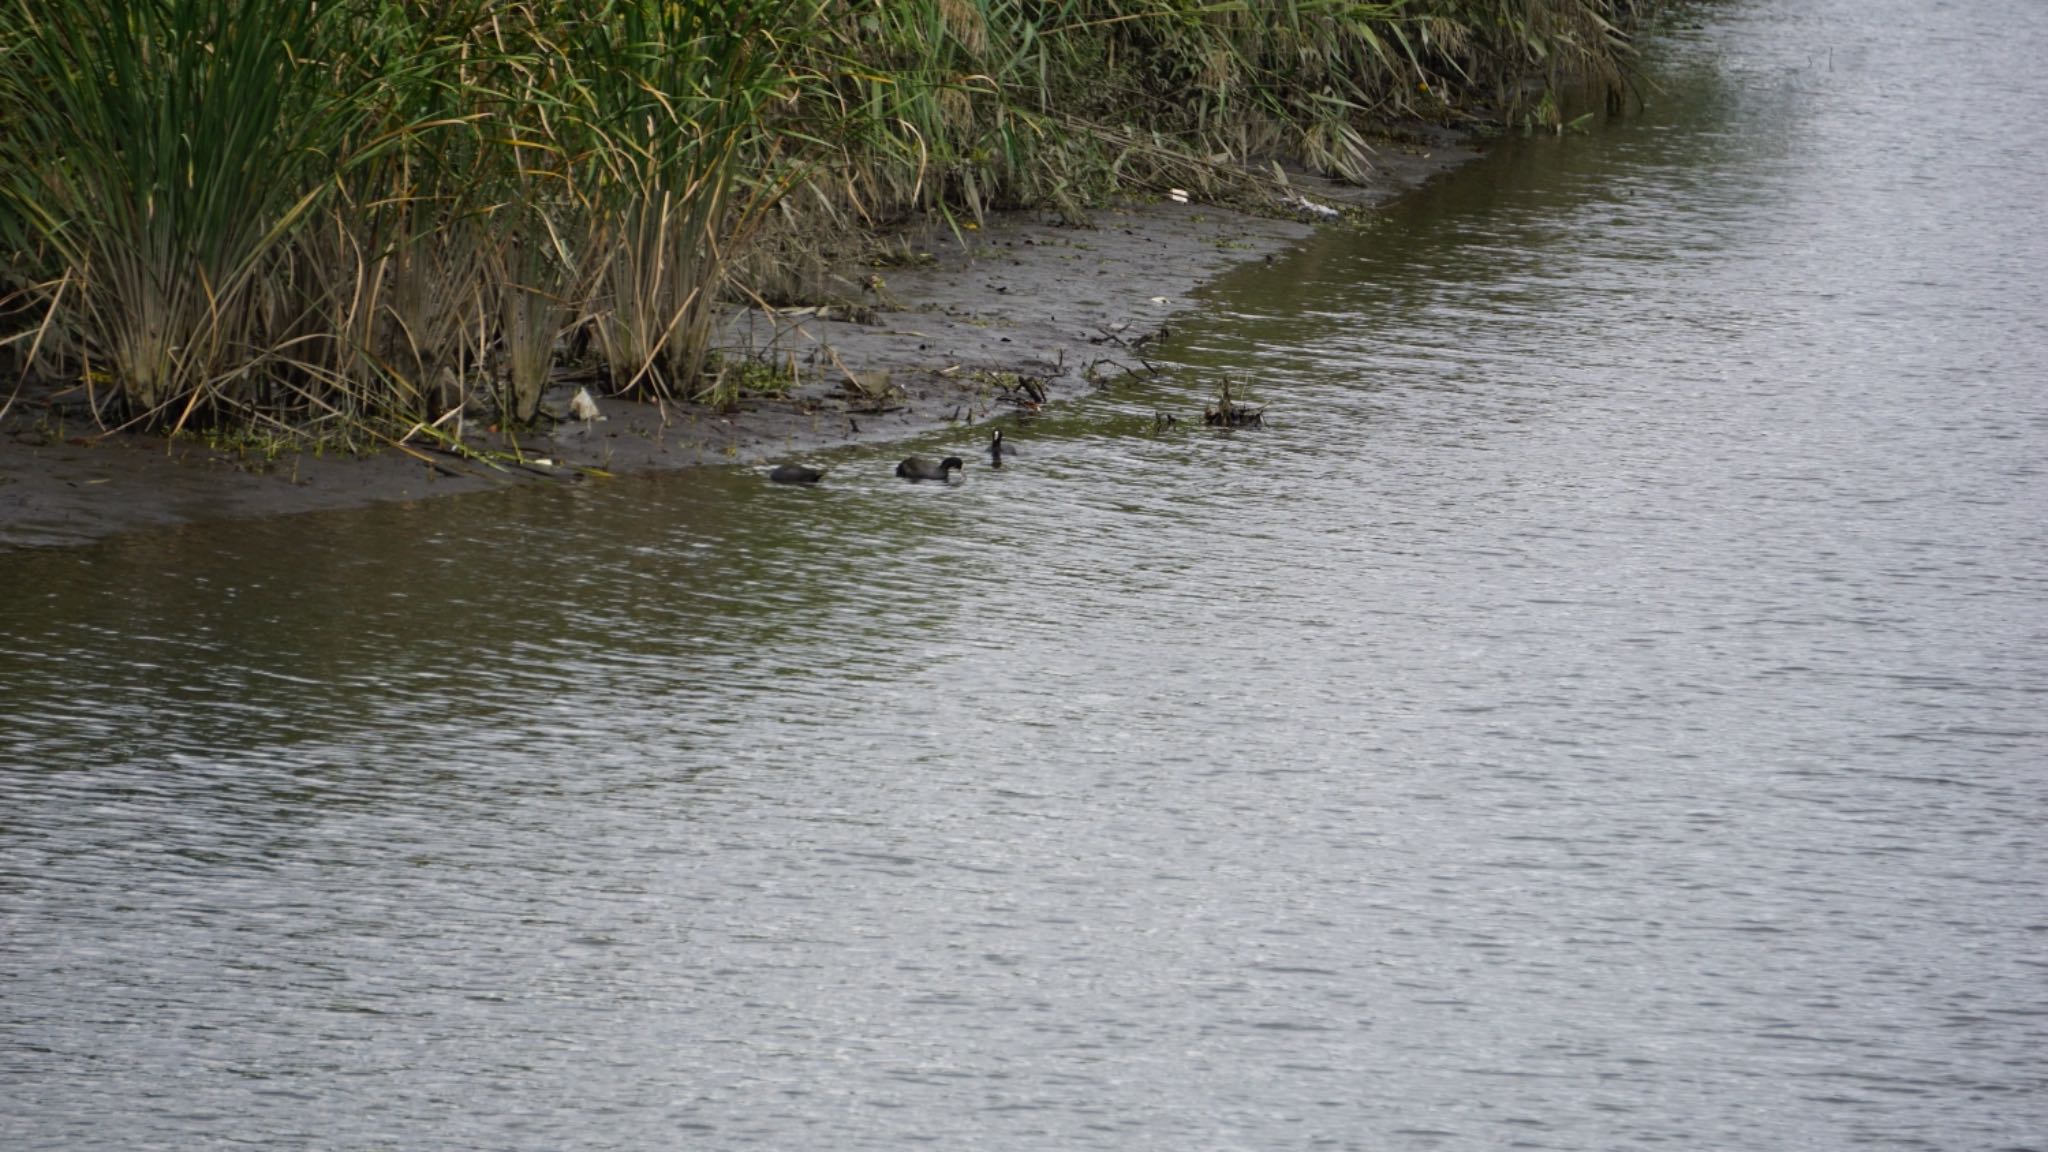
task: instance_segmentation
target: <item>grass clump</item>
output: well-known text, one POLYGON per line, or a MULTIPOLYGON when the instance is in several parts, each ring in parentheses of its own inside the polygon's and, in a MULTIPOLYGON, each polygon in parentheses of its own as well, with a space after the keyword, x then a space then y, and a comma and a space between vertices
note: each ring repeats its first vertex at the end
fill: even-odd
POLYGON ((353 430, 371 438, 469 408, 488 408, 508 427, 534 420, 549 382, 570 362, 596 367, 610 393, 725 405, 772 380, 715 357, 717 310, 731 299, 801 298, 831 237, 920 213, 940 213, 963 227, 997 206, 1048 205, 1079 219, 1106 193, 1180 188, 1215 195, 1279 159, 1340 176, 1365 174, 1372 125, 1415 116, 1455 120, 1481 114, 1557 128, 1553 92, 1569 77, 1624 83, 1633 0, 913 0, 884 4, 831 0, 534 0, 514 6, 475 0, 0 0, 0 370, 92 385, 121 423, 169 430, 226 424, 353 430))

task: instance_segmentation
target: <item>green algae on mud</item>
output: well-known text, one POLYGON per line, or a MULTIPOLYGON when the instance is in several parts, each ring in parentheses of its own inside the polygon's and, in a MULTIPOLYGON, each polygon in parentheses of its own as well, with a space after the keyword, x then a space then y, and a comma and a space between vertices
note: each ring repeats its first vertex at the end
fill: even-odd
MULTIPOLYGON (((932 234, 929 263, 888 271, 887 289, 896 307, 854 320, 736 310, 724 318, 720 343, 728 355, 797 363, 801 383, 775 397, 741 397, 728 408, 598 397, 602 422, 567 421, 515 438, 482 426, 463 430, 465 444, 492 455, 517 453, 519 465, 434 450, 422 439, 362 457, 298 449, 279 455, 214 450, 197 436, 98 435, 89 417, 30 395, 0 425, 0 545, 51 545, 192 520, 244 518, 458 494, 520 484, 705 465, 755 465, 817 451, 878 446, 952 423, 976 422, 1005 410, 992 382, 1003 375, 1040 378, 1053 400, 1080 396, 1140 362, 1102 337, 1111 326, 1130 325, 1119 335, 1131 341, 1186 305, 1189 292, 1229 266, 1280 251, 1310 233, 1305 224, 1165 203, 1101 212, 1090 231, 1063 226, 1031 213, 992 217, 967 248, 932 234), (886 404, 849 393, 844 380, 853 374, 888 374, 886 404)), ((545 406, 562 413, 575 384, 551 390, 545 406)))

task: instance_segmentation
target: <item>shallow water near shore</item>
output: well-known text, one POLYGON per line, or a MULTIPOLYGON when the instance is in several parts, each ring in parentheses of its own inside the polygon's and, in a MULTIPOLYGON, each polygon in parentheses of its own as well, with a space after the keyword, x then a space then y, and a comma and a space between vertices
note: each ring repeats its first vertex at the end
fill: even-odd
POLYGON ((1509 146, 1349 234, 1221 282, 1160 354, 1175 370, 1009 429, 1019 454, 998 472, 970 455, 981 430, 839 455, 820 489, 780 488, 741 468, 162 531, 0 558, 0 1145, 52 1147, 948 1148, 2027 1147, 2048 1130, 2048 520, 2048 123, 2048 7, 1756 2, 1710 7, 1711 26, 1664 44, 1649 108, 1592 134, 1509 146), (1152 433, 1155 410, 1194 414, 1222 371, 1255 378, 1268 429, 1152 433), (973 460, 959 485, 903 484, 889 470, 909 450, 973 460))

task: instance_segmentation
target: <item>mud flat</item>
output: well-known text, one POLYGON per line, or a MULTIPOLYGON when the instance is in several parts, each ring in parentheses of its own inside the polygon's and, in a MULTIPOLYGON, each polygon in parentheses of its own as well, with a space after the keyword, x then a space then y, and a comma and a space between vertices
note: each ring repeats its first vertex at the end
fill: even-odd
MULTIPOLYGON (((86 417, 25 389, 0 425, 0 547, 65 545, 143 528, 201 520, 261 517, 472 492, 522 483, 593 482, 591 468, 609 475, 709 465, 761 465, 846 446, 882 445, 951 423, 981 421, 1038 398, 1053 404, 1086 394, 1142 367, 1143 343, 1190 303, 1189 294, 1235 264, 1272 257, 1313 233, 1311 220, 1255 216, 1210 206, 1158 202, 1102 209, 1083 228, 1032 212, 1004 215, 960 236, 936 229, 900 238, 909 259, 895 267, 843 269, 847 307, 734 314, 725 332, 726 356, 794 377, 797 383, 778 397, 746 397, 723 411, 695 405, 656 405, 599 397, 602 421, 568 421, 517 443, 518 464, 467 459, 414 442, 366 457, 298 452, 263 460, 210 448, 196 439, 104 434, 86 417)), ((1362 188, 1303 181, 1299 190, 1317 202, 1365 207, 1409 191, 1476 154, 1468 145, 1441 139, 1382 146, 1376 183, 1362 188)), ((471 422, 464 442, 505 452, 514 445, 471 422)), ((577 385, 568 382, 548 393, 546 408, 565 413, 577 385)))

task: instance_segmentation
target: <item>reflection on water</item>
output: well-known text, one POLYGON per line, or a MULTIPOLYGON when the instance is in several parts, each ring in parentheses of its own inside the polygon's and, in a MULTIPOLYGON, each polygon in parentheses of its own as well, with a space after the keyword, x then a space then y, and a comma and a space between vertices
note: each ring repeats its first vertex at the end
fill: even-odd
POLYGON ((786 490, 740 470, 138 535, 73 550, 10 553, 0 568, 0 1138, 8 1146, 1026 1148, 2018 1146, 2048 1130, 2043 783, 2048 244, 2036 202, 2048 175, 2047 8, 1758 2, 1671 48, 1650 110, 1597 135, 1512 147, 1382 221, 1225 285, 1171 353, 1187 370, 1016 429, 1017 460, 950 488, 893 481, 891 452, 845 456, 822 490, 786 490), (1256 375, 1275 426, 1239 436, 1148 434, 1154 409, 1192 410, 1220 370, 1256 375))

